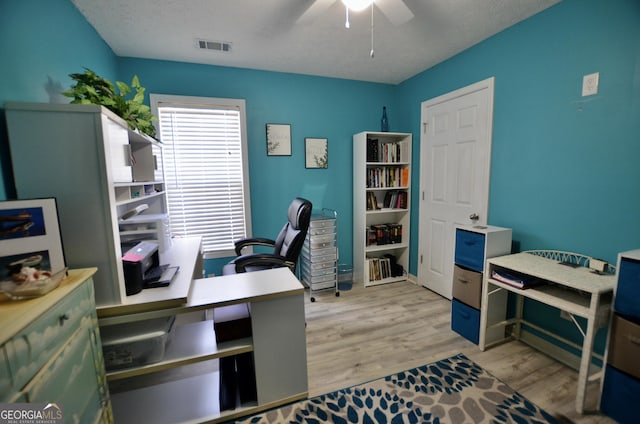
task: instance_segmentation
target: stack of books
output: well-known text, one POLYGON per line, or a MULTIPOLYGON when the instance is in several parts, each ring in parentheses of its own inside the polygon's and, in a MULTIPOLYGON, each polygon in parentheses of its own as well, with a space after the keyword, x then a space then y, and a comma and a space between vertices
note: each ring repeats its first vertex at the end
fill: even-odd
POLYGON ((498 271, 494 270, 491 275, 491 278, 495 280, 514 287, 521 289, 526 289, 547 283, 545 281, 535 277, 529 275, 523 274, 507 270, 500 270, 498 271))

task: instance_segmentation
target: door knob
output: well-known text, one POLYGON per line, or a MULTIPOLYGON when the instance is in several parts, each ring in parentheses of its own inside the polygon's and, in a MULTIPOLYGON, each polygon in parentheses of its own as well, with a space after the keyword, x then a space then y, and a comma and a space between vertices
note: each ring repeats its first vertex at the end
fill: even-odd
POLYGON ((477 221, 479 219, 479 215, 477 213, 473 213, 468 217, 473 221, 477 221))

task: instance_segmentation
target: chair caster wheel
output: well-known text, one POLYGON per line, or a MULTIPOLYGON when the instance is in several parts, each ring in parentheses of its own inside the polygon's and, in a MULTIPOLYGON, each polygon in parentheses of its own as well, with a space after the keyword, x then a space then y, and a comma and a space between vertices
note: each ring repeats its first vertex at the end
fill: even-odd
POLYGON ((315 302, 315 298, 313 297, 311 297, 310 300, 311 302, 315 302))
POLYGON ((339 297, 340 295, 339 291, 338 293, 337 291, 335 294, 336 297, 339 297))

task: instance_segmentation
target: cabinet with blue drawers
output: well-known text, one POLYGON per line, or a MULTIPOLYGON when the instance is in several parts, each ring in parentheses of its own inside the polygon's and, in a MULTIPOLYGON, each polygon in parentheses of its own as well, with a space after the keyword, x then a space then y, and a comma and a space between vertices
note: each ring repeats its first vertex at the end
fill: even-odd
POLYGON ((455 234, 454 268, 452 290, 452 305, 451 328, 458 333, 475 344, 479 343, 480 313, 483 275, 486 259, 494 257, 509 254, 511 250, 512 230, 500 227, 474 225, 476 226, 457 226, 455 234))
POLYGON ((640 363, 637 358, 640 357, 640 249, 619 254, 617 266, 618 272, 618 279, 615 294, 614 306, 608 338, 608 346, 605 356, 605 375, 602 388, 601 405, 601 411, 621 424, 638 422, 638 406, 640 402, 640 363))

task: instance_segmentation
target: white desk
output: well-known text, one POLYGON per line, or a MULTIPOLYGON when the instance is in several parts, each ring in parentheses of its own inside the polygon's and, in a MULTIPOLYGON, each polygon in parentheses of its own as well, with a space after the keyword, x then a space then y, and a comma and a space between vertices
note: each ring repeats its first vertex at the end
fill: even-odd
POLYGON ((527 253, 519 253, 488 259, 483 284, 480 321, 480 335, 479 346, 481 350, 505 341, 520 338, 521 328, 523 323, 563 342, 568 341, 533 324, 523 320, 523 312, 524 298, 532 299, 567 312, 572 316, 583 317, 587 322, 586 331, 578 326, 583 336, 582 352, 580 361, 576 402, 576 411, 583 413, 588 380, 596 380, 601 378, 601 370, 590 375, 595 332, 598 328, 605 327, 608 323, 616 277, 612 275, 598 275, 583 267, 574 268, 561 264, 556 261, 527 253), (548 284, 522 290, 492 279, 491 274, 494 269, 512 270, 548 281, 548 284), (514 318, 508 319, 501 313, 492 313, 492 301, 503 302, 508 292, 518 295, 516 314, 514 318), (505 338, 505 329, 509 326, 513 327, 511 335, 505 338))
POLYGON ((212 321, 202 321, 176 326, 171 342, 167 346, 163 361, 151 364, 107 373, 107 380, 112 381, 136 377, 246 352, 253 352, 257 387, 257 400, 255 404, 243 405, 232 411, 220 411, 218 407, 218 378, 217 371, 131 391, 114 394, 112 400, 115 421, 123 423, 151 422, 158 423, 172 423, 221 422, 303 399, 308 396, 304 302, 304 288, 287 267, 255 272, 193 280, 186 302, 179 306, 149 310, 134 310, 126 315, 102 317, 101 324, 110 325, 215 308, 240 303, 250 303, 251 313, 252 337, 216 344, 212 321))

